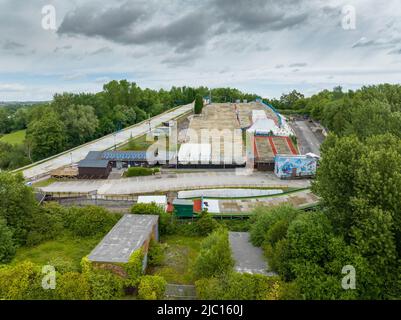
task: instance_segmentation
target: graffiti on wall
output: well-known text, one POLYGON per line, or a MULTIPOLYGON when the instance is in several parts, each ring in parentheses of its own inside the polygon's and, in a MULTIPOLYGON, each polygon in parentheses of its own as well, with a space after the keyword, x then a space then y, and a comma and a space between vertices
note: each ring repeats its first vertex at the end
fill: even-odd
POLYGON ((295 156, 291 157, 281 156, 277 155, 275 159, 275 172, 278 177, 282 178, 286 178, 308 176, 312 176, 316 174, 317 160, 313 158, 309 157, 301 156, 297 157, 295 156))

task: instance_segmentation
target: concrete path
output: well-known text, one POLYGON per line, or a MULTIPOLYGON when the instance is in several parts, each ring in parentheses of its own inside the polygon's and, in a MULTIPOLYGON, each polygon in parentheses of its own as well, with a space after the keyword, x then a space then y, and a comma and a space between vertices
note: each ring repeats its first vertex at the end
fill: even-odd
MULTIPOLYGON (((73 163, 76 163, 85 158, 89 151, 103 151, 111 148, 115 145, 126 143, 131 137, 138 137, 146 134, 149 130, 149 122, 145 121, 144 123, 138 124, 125 129, 115 134, 108 135, 92 142, 88 143, 70 151, 65 152, 48 160, 46 160, 35 165, 30 166, 22 171, 25 178, 28 179, 35 180, 40 176, 45 175, 51 171, 73 163)), ((153 128, 158 126, 164 122, 172 120, 189 111, 193 108, 193 104, 189 104, 178 108, 170 112, 164 113, 151 119, 150 126, 153 128)))
POLYGON ((56 182, 46 187, 40 188, 44 193, 51 194, 69 193, 74 194, 97 193, 98 196, 107 196, 130 195, 160 192, 177 191, 204 188, 235 187, 270 187, 279 189, 284 187, 305 188, 310 187, 310 180, 281 180, 271 173, 262 173, 258 172, 251 175, 237 175, 233 172, 211 172, 207 173, 193 173, 166 175, 146 177, 130 178, 114 180, 79 180, 63 182, 56 182))
POLYGON ((294 125, 293 126, 297 136, 298 140, 298 144, 301 154, 304 154, 312 152, 313 153, 320 156, 320 146, 322 142, 318 139, 314 133, 310 128, 307 123, 307 121, 296 121, 294 125))
POLYGON ((262 249, 257 247, 253 246, 250 241, 250 236, 248 232, 229 232, 229 239, 231 248, 235 262, 235 271, 242 273, 260 274, 269 276, 273 276, 276 274, 273 272, 268 272, 269 267, 263 255, 262 249))

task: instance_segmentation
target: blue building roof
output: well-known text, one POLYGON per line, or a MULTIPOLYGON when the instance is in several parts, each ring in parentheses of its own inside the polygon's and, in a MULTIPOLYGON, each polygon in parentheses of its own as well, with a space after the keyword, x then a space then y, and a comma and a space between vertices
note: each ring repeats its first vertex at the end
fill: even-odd
POLYGON ((146 152, 144 151, 107 151, 103 152, 101 157, 103 160, 116 161, 146 161, 146 152))

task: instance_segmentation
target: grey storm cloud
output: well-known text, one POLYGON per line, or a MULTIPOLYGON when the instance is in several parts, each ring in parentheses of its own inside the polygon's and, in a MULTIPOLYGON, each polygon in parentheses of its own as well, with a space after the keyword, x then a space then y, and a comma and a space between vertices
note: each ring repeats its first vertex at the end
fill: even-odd
POLYGON ((127 33, 127 29, 131 29, 135 24, 148 17, 152 14, 151 10, 147 10, 143 4, 139 3, 125 2, 119 6, 100 9, 101 6, 88 5, 75 8, 74 10, 69 12, 64 18, 57 32, 61 34, 73 35, 98 36, 108 39, 115 37, 119 38, 123 34, 127 33))
POLYGON ((93 36, 101 37, 108 40, 127 45, 143 45, 151 43, 163 43, 175 48, 176 52, 183 52, 205 44, 207 40, 215 35, 238 31, 262 32, 290 28, 306 21, 309 14, 301 10, 292 11, 287 9, 286 4, 293 4, 297 1, 285 0, 281 2, 269 0, 208 0, 194 7, 183 2, 171 2, 171 9, 176 7, 179 14, 161 17, 154 14, 155 10, 153 1, 149 6, 134 2, 126 2, 118 6, 110 7, 106 9, 98 9, 93 6, 86 6, 78 7, 68 13, 64 18, 58 30, 58 34, 93 36))
POLYGON ((118 38, 124 43, 145 44, 159 42, 167 43, 178 50, 175 51, 183 51, 192 49, 205 42, 209 25, 208 26, 207 16, 197 13, 191 13, 175 20, 166 25, 159 25, 151 27, 141 32, 122 35, 118 38))
POLYGON ((235 31, 260 31, 279 30, 289 28, 299 24, 307 20, 308 16, 308 12, 300 10, 295 12, 295 13, 288 8, 288 4, 292 5, 297 4, 297 1, 283 0, 284 1, 261 0, 211 0, 211 6, 215 7, 218 18, 233 25, 235 31))

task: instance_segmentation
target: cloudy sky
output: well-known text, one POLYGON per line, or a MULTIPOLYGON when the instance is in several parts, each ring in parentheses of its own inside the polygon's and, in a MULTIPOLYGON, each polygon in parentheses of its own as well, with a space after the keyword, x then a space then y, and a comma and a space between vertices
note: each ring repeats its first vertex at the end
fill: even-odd
POLYGON ((136 0, 127 1, 75 0, 70 1, 54 0, 0 0, 0 101, 20 100, 48 100, 57 92, 96 92, 101 90, 103 84, 114 79, 127 79, 143 86, 157 89, 183 85, 216 87, 231 86, 267 97, 277 97, 294 88, 310 95, 325 88, 341 85, 346 88, 357 88, 363 85, 386 82, 401 83, 401 0, 378 1, 374 0, 136 0), (42 28, 51 25, 52 17, 42 8, 48 4, 55 8, 55 29, 42 28), (351 7, 355 10, 355 29, 353 25, 351 7))

